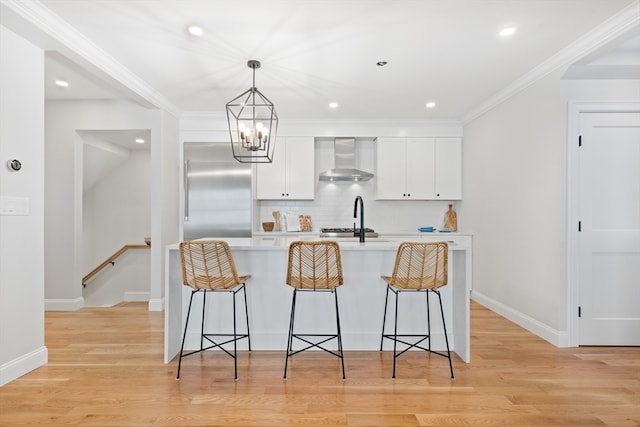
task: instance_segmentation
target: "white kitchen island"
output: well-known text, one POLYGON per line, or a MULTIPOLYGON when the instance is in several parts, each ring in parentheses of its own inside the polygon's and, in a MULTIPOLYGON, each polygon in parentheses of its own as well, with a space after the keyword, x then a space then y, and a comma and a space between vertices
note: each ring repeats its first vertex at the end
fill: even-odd
MULTIPOLYGON (((344 351, 360 350, 379 351, 386 284, 379 276, 392 274, 398 244, 402 241, 440 240, 449 242, 449 284, 441 289, 450 347, 464 362, 470 362, 470 302, 472 257, 471 237, 443 233, 417 237, 403 236, 372 238, 363 243, 353 239, 336 239, 341 249, 344 285, 338 288, 338 294, 344 351)), ((289 244, 295 240, 314 240, 318 237, 300 235, 295 237, 259 236, 248 238, 220 238, 230 245, 239 274, 252 274, 246 285, 249 313, 252 350, 285 350, 290 316, 292 288, 285 284, 289 244)), ((171 361, 179 352, 191 289, 182 284, 178 244, 166 246, 165 319, 165 363, 171 361)), ((315 332, 333 332, 335 327, 333 301, 330 293, 307 294, 300 294, 296 310, 296 331, 315 332)), ((401 294, 399 305, 399 333, 419 333, 426 330, 425 295, 401 294)), ((227 333, 232 331, 231 293, 217 293, 207 298, 207 324, 211 324, 210 330, 227 333), (222 322, 223 328, 214 329, 222 322)), ((185 349, 198 349, 202 296, 194 299, 185 349)), ((441 319, 437 305, 437 298, 431 299, 432 347, 437 350, 446 349, 441 319)), ((238 315, 238 331, 244 330, 244 316, 238 315)), ((393 298, 390 298, 389 315, 393 315, 393 298)), ((239 349, 246 349, 246 339, 239 342, 239 349)), ((238 298, 238 311, 243 309, 242 300, 238 298)), ((391 349, 389 340, 385 340, 385 350, 391 349)))

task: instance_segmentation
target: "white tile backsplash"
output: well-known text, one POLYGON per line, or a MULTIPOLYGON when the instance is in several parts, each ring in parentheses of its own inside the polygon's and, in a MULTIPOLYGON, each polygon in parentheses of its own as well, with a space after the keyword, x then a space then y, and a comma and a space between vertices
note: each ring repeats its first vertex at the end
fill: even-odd
MULTIPOLYGON (((311 216, 313 231, 318 231, 323 227, 352 227, 354 222, 353 214, 355 197, 359 195, 364 199, 365 227, 371 228, 380 233, 413 233, 421 226, 433 226, 439 228, 443 225, 445 213, 450 202, 446 201, 375 201, 375 177, 368 182, 334 182, 316 181, 315 200, 311 201, 258 201, 257 205, 260 217, 258 223, 273 220, 272 211, 297 215, 306 214, 311 216)), ((333 168, 333 143, 329 141, 317 141, 316 145, 315 158, 315 174, 333 168)), ((362 141, 357 144, 358 168, 375 173, 375 146, 373 142, 362 141)), ((453 202, 455 210, 457 204, 453 202)), ((359 222, 359 217, 355 221, 359 222)))

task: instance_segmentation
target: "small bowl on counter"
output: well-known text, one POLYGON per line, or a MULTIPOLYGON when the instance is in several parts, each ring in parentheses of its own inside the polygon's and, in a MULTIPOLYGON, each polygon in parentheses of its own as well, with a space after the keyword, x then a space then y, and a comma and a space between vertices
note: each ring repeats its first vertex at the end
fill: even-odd
POLYGON ((272 232, 274 228, 275 222, 263 222, 262 225, 263 231, 268 232, 272 232))

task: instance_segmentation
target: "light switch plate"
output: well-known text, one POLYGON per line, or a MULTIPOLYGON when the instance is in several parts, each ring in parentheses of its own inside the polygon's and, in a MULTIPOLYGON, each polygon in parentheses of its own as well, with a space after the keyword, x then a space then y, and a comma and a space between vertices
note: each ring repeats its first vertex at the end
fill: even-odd
POLYGON ((13 215, 29 215, 29 198, 23 197, 12 197, 0 196, 0 215, 8 216, 13 215))

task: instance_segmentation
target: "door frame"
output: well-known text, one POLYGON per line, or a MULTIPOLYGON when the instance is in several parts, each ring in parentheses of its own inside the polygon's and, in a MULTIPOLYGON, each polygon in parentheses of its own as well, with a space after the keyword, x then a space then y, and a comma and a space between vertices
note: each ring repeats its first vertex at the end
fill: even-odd
POLYGON ((567 177, 568 181, 567 186, 567 253, 568 294, 566 316, 567 314, 568 335, 567 346, 576 348, 579 344, 579 324, 577 311, 579 303, 579 243, 578 235, 579 207, 579 154, 578 139, 580 135, 580 113, 611 113, 640 112, 640 101, 616 101, 586 102, 570 101, 568 107, 568 126, 567 147, 568 169, 567 177))

